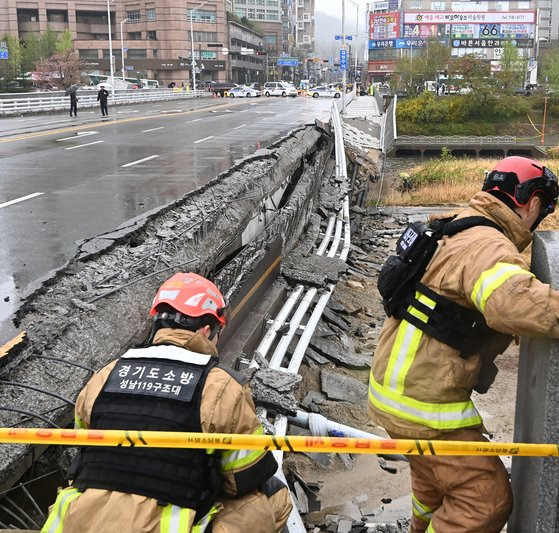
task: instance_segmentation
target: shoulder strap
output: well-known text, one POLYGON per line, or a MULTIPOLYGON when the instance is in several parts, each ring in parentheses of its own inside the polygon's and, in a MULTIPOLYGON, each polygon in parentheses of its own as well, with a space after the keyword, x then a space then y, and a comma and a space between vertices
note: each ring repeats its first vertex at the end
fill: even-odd
POLYGON ((503 233, 503 229, 498 224, 483 216, 472 216, 459 219, 454 219, 444 225, 443 230, 443 235, 451 236, 475 226, 485 226, 494 228, 503 233))

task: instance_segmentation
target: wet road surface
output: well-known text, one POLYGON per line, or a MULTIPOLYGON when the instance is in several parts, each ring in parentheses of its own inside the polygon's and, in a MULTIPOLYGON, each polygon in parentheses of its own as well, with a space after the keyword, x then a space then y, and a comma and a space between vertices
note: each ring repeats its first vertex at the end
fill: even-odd
POLYGON ((64 115, 41 116, 0 119, 0 346, 19 333, 11 323, 11 316, 21 302, 21 298, 52 270, 62 267, 76 252, 76 242, 114 229, 126 221, 180 197, 209 181, 240 159, 273 143, 293 129, 326 117, 332 103, 330 99, 294 98, 261 98, 255 99, 176 101, 110 108, 110 117, 101 119, 98 109, 78 111, 78 117, 71 118, 64 115))

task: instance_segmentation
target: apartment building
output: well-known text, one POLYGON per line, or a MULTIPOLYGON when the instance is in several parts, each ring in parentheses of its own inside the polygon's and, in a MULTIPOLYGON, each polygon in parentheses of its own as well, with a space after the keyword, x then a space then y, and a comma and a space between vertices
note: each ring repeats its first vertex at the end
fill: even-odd
MULTIPOLYGON (((228 39, 224 0, 210 0, 200 9, 200 1, 168 0, 131 0, 115 2, 110 7, 110 21, 115 75, 121 75, 121 57, 124 49, 124 60, 127 77, 139 77, 157 79, 164 85, 173 82, 189 81, 191 77, 191 54, 196 62, 197 80, 212 80, 225 81, 227 77, 227 58, 221 51, 228 39)), ((73 36, 75 48, 81 57, 91 64, 95 73, 110 74, 109 31, 109 20, 106 0, 2 0, 0 7, 0 34, 8 33, 23 40, 31 33, 39 34, 49 28, 59 32, 69 28, 73 36)))
MULTIPOLYGON (((539 42, 538 33, 536 2, 524 1, 483 1, 473 2, 461 0, 456 1, 450 0, 435 1, 429 0, 401 0, 398 10, 395 2, 374 2, 369 17, 369 78, 375 81, 382 81, 396 70, 396 59, 404 56, 413 57, 421 53, 421 49, 428 45, 429 40, 434 38, 450 45, 454 57, 473 53, 490 61, 493 69, 498 70, 504 42, 511 39, 523 57, 535 59, 539 42)), ((536 63, 532 59, 531 66, 536 63)))
POLYGON ((255 23, 259 32, 263 33, 264 46, 268 54, 269 58, 276 58, 281 54, 283 46, 282 13, 282 0, 233 0, 233 13, 242 19, 245 18, 255 23))
POLYGON ((297 0, 294 2, 295 18, 295 23, 294 27, 295 33, 295 46, 300 50, 304 50, 309 58, 314 51, 315 47, 315 0, 297 0))

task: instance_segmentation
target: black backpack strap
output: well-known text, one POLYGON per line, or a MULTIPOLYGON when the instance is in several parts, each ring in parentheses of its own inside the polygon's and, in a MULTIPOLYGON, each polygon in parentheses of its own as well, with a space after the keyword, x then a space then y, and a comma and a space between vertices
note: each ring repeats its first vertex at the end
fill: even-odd
POLYGON ((498 224, 487 218, 482 216, 472 216, 459 219, 454 219, 445 224, 444 225, 442 234, 448 236, 452 236, 460 232, 475 226, 485 226, 494 228, 503 233, 503 229, 498 224))

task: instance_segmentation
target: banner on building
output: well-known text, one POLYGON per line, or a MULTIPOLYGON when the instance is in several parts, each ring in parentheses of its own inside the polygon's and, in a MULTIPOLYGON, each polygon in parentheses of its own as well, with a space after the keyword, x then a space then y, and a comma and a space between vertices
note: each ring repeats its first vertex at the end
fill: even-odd
POLYGON ((502 48, 507 41, 519 48, 534 48, 534 39, 486 39, 481 38, 477 39, 453 39, 450 45, 454 48, 502 48))
POLYGON ((427 44, 427 40, 423 39, 411 39, 397 38, 399 39, 383 40, 369 40, 369 50, 393 48, 397 49, 420 48, 424 48, 427 44))
POLYGON ((440 38, 449 36, 450 30, 450 24, 404 24, 403 31, 403 38, 423 38, 436 37, 440 38))
POLYGON ((404 24, 437 24, 454 23, 495 24, 531 24, 535 23, 535 11, 488 12, 440 12, 406 12, 404 15, 404 24))
POLYGON ((400 12, 389 12, 387 13, 371 13, 369 21, 370 27, 370 39, 374 40, 395 39, 400 37, 400 12))

